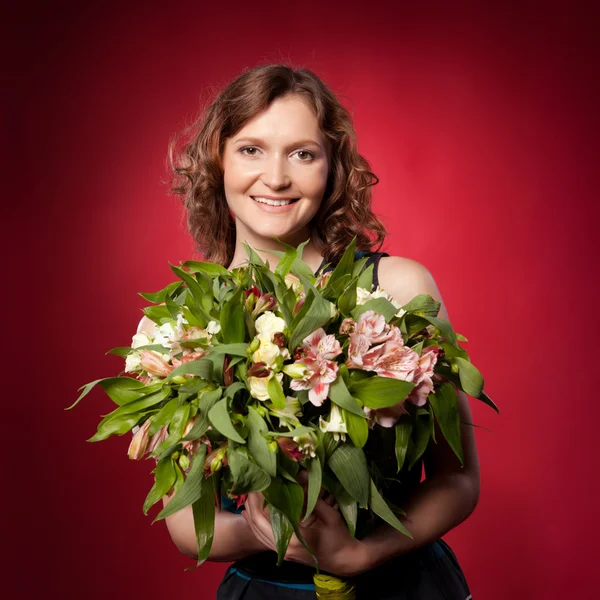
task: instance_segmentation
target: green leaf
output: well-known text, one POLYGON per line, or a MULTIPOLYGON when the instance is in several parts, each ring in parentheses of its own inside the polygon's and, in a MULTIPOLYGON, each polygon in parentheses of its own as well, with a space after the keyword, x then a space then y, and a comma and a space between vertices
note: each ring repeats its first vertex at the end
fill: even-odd
POLYGON ((342 377, 338 376, 336 380, 329 386, 329 397, 335 404, 353 414, 366 420, 366 415, 359 404, 354 397, 350 394, 342 377))
POLYGON ((430 323, 440 330, 441 334, 445 337, 450 344, 458 348, 459 348, 455 333, 449 321, 426 315, 424 315, 421 317, 430 323))
POLYGON ((203 443, 199 448, 197 453, 193 456, 191 468, 181 488, 163 509, 159 513, 152 523, 163 519, 175 513, 198 500, 201 494, 201 482, 204 476, 204 461, 207 449, 203 443))
POLYGON ((357 300, 357 279, 353 279, 343 292, 339 297, 337 305, 339 309, 343 315, 347 315, 351 313, 356 306, 357 300))
POLYGON ((163 320, 170 320, 171 316, 169 311, 166 306, 162 305, 157 306, 152 306, 143 308, 142 311, 144 314, 146 316, 155 323, 159 325, 163 324, 163 320))
POLYGON ((100 423, 96 434, 87 440, 89 442, 95 442, 104 440, 113 435, 122 435, 130 431, 137 423, 140 419, 140 414, 113 414, 117 412, 116 409, 110 418, 104 420, 100 423))
MULTIPOLYGON (((330 319, 330 303, 318 294, 314 296, 309 308, 306 313, 293 330, 290 340, 290 348, 296 348, 307 336, 327 323, 330 319)), ((309 296, 311 294, 307 294, 307 301, 309 296)), ((299 315, 303 312, 301 310, 299 315)))
POLYGON ((411 470, 421 457, 426 449, 431 436, 431 427, 430 420, 432 417, 426 410, 427 418, 417 417, 415 420, 411 435, 412 444, 409 444, 409 448, 407 451, 407 455, 405 460, 408 464, 408 469, 411 470))
POLYGON ((364 447, 367 440, 369 431, 367 421, 363 416, 360 417, 342 408, 342 413, 343 419, 346 425, 347 431, 354 445, 360 448, 364 447))
POLYGON ((458 398, 455 390, 451 383, 445 382, 438 387, 437 392, 430 393, 428 398, 441 431, 461 463, 464 464, 464 457, 461 440, 460 418, 458 398))
POLYGON ((204 358, 186 363, 174 369, 165 379, 165 381, 169 381, 173 379, 173 377, 180 375, 193 375, 198 376, 210 382, 213 378, 213 363, 205 357, 204 358))
POLYGON ((334 284, 337 280, 347 274, 352 275, 352 272, 355 260, 356 235, 352 240, 338 263, 332 273, 328 281, 327 287, 334 284))
POLYGON ((126 358, 129 354, 133 352, 134 350, 131 346, 128 346, 124 347, 116 347, 106 352, 106 354, 109 354, 118 356, 122 358, 126 358))
POLYGON ((192 504, 192 511, 194 522, 194 526, 198 549, 198 554, 196 568, 202 564, 209 556, 213 541, 214 536, 215 514, 215 493, 213 481, 214 477, 202 479, 201 484, 201 497, 192 504))
POLYGON ((211 423, 221 434, 228 438, 241 444, 245 444, 246 442, 240 435, 232 424, 229 414, 228 407, 228 400, 225 398, 213 406, 208 413, 208 416, 211 423))
POLYGON ((111 399, 118 405, 137 399, 145 393, 144 389, 145 385, 140 381, 129 377, 111 377, 93 381, 79 388, 82 392, 75 402, 64 410, 70 410, 80 402, 91 390, 96 384, 100 385, 111 399))
POLYGON ((271 484, 263 492, 263 494, 269 504, 281 511, 289 520, 296 531, 298 531, 298 525, 300 520, 304 499, 304 494, 303 489, 299 484, 277 478, 271 480, 271 484))
POLYGON ((213 279, 217 277, 222 277, 228 279, 232 278, 233 274, 224 267, 218 264, 209 262, 202 262, 189 260, 184 262, 182 266, 188 268, 189 272, 194 273, 200 272, 208 276, 213 279))
POLYGON ((167 295, 171 295, 182 285, 180 281, 176 281, 169 284, 164 288, 158 292, 150 293, 138 293, 141 297, 153 303, 158 304, 164 302, 167 295))
POLYGON ((438 315, 441 304, 439 301, 434 300, 432 296, 428 294, 419 294, 411 299, 408 303, 402 306, 403 309, 408 312, 417 314, 428 315, 434 317, 438 315))
POLYGON ((354 499, 358 502, 361 507, 366 507, 368 503, 369 475, 366 459, 363 450, 349 444, 341 444, 329 458, 328 465, 344 487, 354 499))
POLYGON ((268 382, 268 386, 267 391, 270 399, 276 409, 281 410, 285 409, 286 405, 286 400, 281 384, 277 378, 273 375, 268 382))
POLYGON ((188 421, 191 408, 189 402, 177 407, 173 415, 172 419, 168 425, 168 437, 162 442, 158 446, 151 454, 153 456, 159 456, 161 459, 163 453, 175 444, 179 442, 183 436, 184 431, 188 421))
POLYGON ((232 343, 240 343, 244 342, 245 332, 245 328, 242 298, 244 292, 242 288, 238 289, 229 300, 226 301, 221 310, 219 320, 221 327, 221 333, 223 342, 227 344, 232 343))
POLYGON ((358 513, 358 504, 339 482, 336 482, 332 488, 332 491, 341 512, 347 524, 350 533, 353 538, 356 534, 356 529, 358 513))
POLYGON ((146 409, 162 402, 170 396, 171 392, 171 387, 166 386, 162 389, 150 394, 148 394, 125 404, 118 408, 115 412, 115 414, 131 414, 142 411, 146 409))
POLYGON ((166 403, 154 417, 148 432, 149 436, 153 435, 155 433, 162 427, 171 421, 178 405, 178 398, 173 398, 166 403))
POLYGON ((388 300, 382 297, 368 300, 365 304, 357 305, 352 312, 352 316, 356 321, 359 319, 360 315, 367 311, 371 310, 378 314, 382 314, 388 323, 396 314, 399 310, 388 300))
POLYGON ((492 408, 498 413, 500 412, 498 407, 496 405, 487 394, 486 394, 483 390, 477 398, 492 408))
POLYGON ((410 416, 406 415, 402 415, 395 426, 395 454, 398 467, 396 472, 400 472, 404 464, 413 425, 410 416))
POLYGON ((459 357, 456 357, 452 360, 455 361, 459 368, 459 376, 461 386, 464 392, 476 398, 480 396, 483 389, 484 381, 478 369, 469 361, 459 357))
POLYGON ((294 527, 284 513, 272 505, 269 510, 270 520, 277 551, 277 566, 279 566, 283 560, 285 555, 292 535, 294 531, 294 527))
POLYGON ((353 396, 362 402, 366 406, 373 409, 387 408, 396 405, 404 400, 414 388, 414 384, 406 381, 388 377, 374 376, 357 381, 353 381, 351 385, 350 392, 353 396))
POLYGON ((308 483, 307 502, 304 520, 306 520, 311 514, 318 500, 322 482, 322 468, 321 463, 318 457, 310 459, 306 462, 306 468, 308 472, 308 483))
POLYGON ((406 528, 396 517, 378 491, 373 481, 370 478, 370 501, 369 506, 377 515, 390 525, 408 537, 413 538, 412 534, 406 528))
POLYGON ((370 292, 373 286, 373 277, 374 265, 372 264, 362 271, 358 279, 357 286, 365 289, 370 292))
POLYGON ((269 486, 271 478, 266 472, 250 460, 247 453, 244 449, 233 448, 229 445, 227 454, 234 485, 233 492, 238 495, 247 493, 260 492, 269 486))
POLYGON ((248 407, 248 414, 246 423, 249 429, 248 440, 248 449, 257 464, 263 469, 272 477, 276 476, 277 457, 275 453, 270 451, 267 440, 261 433, 269 430, 265 421, 253 407, 248 407))
POLYGON ((248 347, 248 343, 233 343, 231 344, 222 344, 213 346, 210 350, 210 354, 228 354, 234 356, 242 357, 246 357, 248 347))
POLYGON ((154 484, 146 498, 143 507, 143 512, 146 516, 149 509, 166 495, 174 484, 176 478, 175 469, 172 458, 168 456, 159 461, 154 471, 155 475, 155 480, 154 484))

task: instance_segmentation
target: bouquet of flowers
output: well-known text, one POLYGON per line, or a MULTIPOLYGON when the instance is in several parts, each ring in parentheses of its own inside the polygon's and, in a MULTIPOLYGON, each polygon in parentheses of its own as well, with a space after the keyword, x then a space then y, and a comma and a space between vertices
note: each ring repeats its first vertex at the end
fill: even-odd
POLYGON ((396 473, 417 463, 435 433, 434 421, 459 459, 463 462, 457 395, 459 389, 498 410, 483 390, 483 378, 458 342, 467 340, 453 331, 450 322, 437 318, 440 303, 423 294, 401 307, 382 289, 372 289, 372 266, 365 268, 366 257, 355 261, 355 239, 334 269, 316 277, 302 259, 303 244, 295 248, 284 243, 275 272, 247 245, 248 264, 230 271, 217 264, 189 261, 171 268, 178 279, 157 293, 141 294, 150 304, 130 347, 118 347, 108 352, 125 358, 124 374, 87 383, 72 408, 98 384, 118 407, 101 420, 91 442, 134 431, 129 448, 130 459, 155 458, 154 483, 143 505, 144 514, 166 494, 176 492, 171 502, 157 514, 156 522, 191 504, 198 545, 198 566, 208 557, 213 539, 215 514, 225 496, 242 505, 246 494, 261 491, 267 501, 280 562, 294 532, 303 543, 298 524, 312 513, 322 487, 333 494, 352 536, 362 524, 380 518, 408 536, 412 535, 397 517, 403 513, 387 499, 385 478, 370 447, 378 438, 390 440, 396 473), (307 470, 307 491, 296 480, 300 470, 307 470))

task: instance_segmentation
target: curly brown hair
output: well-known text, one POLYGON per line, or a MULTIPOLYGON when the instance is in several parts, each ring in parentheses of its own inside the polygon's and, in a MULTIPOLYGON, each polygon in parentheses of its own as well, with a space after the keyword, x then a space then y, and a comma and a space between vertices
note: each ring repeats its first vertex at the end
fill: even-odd
POLYGON ((251 118, 269 107, 274 100, 288 94, 299 94, 311 105, 331 150, 331 166, 321 208, 310 224, 312 238, 327 262, 337 262, 353 237, 357 237, 357 250, 370 251, 374 246, 381 247, 386 233, 383 223, 371 210, 371 187, 380 180, 371 172, 368 161, 356 150, 356 136, 351 116, 335 95, 316 74, 305 68, 296 69, 282 64, 256 66, 239 75, 221 91, 200 117, 170 142, 168 160, 173 174, 170 191, 179 196, 187 212, 188 229, 197 245, 197 249, 207 260, 227 266, 233 258, 236 238, 235 223, 225 198, 222 159, 226 139, 237 133, 251 118))

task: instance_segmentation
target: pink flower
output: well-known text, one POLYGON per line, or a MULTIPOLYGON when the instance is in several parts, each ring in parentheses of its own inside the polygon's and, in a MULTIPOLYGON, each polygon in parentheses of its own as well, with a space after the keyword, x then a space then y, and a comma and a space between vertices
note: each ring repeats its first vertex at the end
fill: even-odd
POLYGON ((337 362, 325 359, 319 360, 305 358, 300 362, 294 364, 302 364, 306 369, 306 373, 302 378, 296 379, 292 379, 290 383, 290 388, 294 390, 309 390, 309 401, 316 406, 321 406, 328 395, 329 389, 329 385, 334 382, 337 377, 338 367, 337 362))
POLYGON ((435 346, 428 346, 423 350, 416 370, 414 375, 413 382, 415 386, 408 398, 412 402, 418 406, 422 406, 426 403, 427 397, 434 389, 433 377, 434 373, 434 367, 437 361, 438 355, 441 349, 435 346))
POLYGON ((323 402, 328 396, 329 386, 337 378, 338 366, 333 359, 343 351, 335 335, 327 335, 323 329, 319 328, 303 340, 302 352, 305 356, 296 362, 306 367, 306 373, 300 378, 292 379, 290 386, 292 390, 309 390, 309 400, 316 406, 321 406, 323 402))
POLYGON ((377 423, 383 427, 390 428, 394 426, 403 414, 408 414, 408 411, 404 407, 404 400, 391 407, 376 410, 365 407, 364 410, 369 417, 370 425, 377 423))
POLYGON ((169 426, 165 425, 156 432, 151 436, 148 442, 147 451, 150 454, 155 451, 158 446, 165 440, 166 440, 169 434, 168 431, 168 427, 169 426))
POLYGON ((151 423, 151 419, 147 419, 134 435, 130 443, 128 450, 128 455, 131 460, 140 460, 146 452, 148 445, 148 433, 151 423))
POLYGON ((146 349, 141 351, 141 360, 140 362, 142 369, 151 375, 162 377, 166 377, 170 374, 174 367, 168 363, 162 355, 158 353, 146 349))
POLYGON ((403 343, 400 330, 395 326, 391 326, 386 323, 384 316, 371 310, 362 313, 355 327, 355 333, 366 336, 371 344, 377 344, 392 340, 398 343, 403 343))
POLYGON ((406 381, 412 382, 419 363, 419 356, 415 351, 408 347, 393 341, 389 341, 384 344, 374 347, 362 356, 363 364, 362 368, 365 370, 375 371, 379 376, 395 378, 406 381))
POLYGON ((195 350, 187 349, 183 350, 181 360, 174 357, 172 359, 173 366, 176 367, 198 360, 204 357, 207 351, 199 348, 195 350))

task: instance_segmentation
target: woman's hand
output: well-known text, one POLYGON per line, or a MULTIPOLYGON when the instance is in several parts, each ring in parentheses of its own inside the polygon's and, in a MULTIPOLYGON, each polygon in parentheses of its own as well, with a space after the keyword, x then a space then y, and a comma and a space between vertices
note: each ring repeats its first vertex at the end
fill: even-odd
MULTIPOLYGON (((334 498, 330 496, 325 499, 319 498, 312 514, 305 522, 301 522, 299 528, 302 536, 317 558, 319 569, 340 576, 353 576, 365 570, 364 549, 362 543, 351 536, 343 518, 335 506, 331 506, 334 502, 334 498)), ((268 507, 263 510, 264 497, 259 493, 249 494, 245 504, 246 509, 242 514, 256 537, 264 545, 275 552, 276 547, 270 522, 268 507)), ((284 560, 297 562, 314 567, 314 560, 295 534, 291 538, 284 560)))

